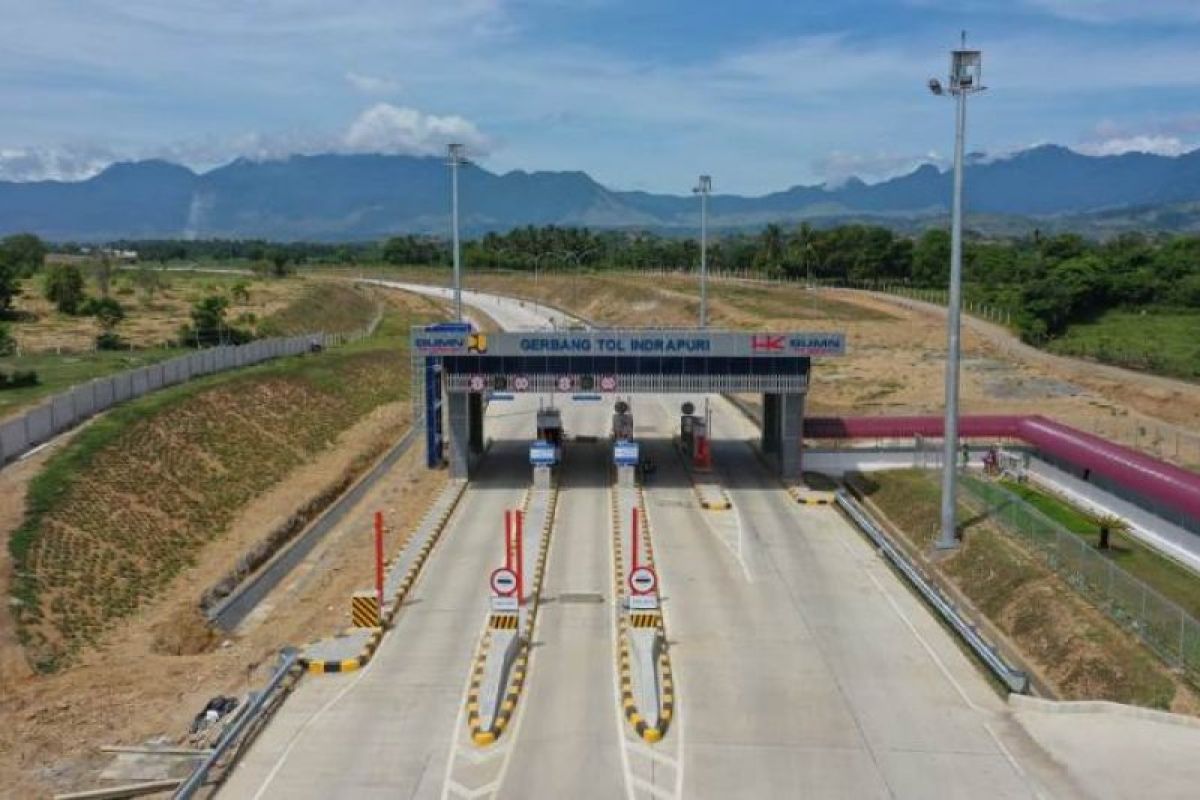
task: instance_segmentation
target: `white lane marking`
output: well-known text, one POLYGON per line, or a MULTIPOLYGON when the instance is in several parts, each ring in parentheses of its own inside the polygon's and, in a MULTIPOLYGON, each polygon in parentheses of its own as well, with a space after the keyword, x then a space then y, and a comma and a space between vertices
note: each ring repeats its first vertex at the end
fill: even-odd
POLYGON ((360 682, 373 667, 379 659, 372 659, 354 678, 333 697, 328 701, 313 715, 307 719, 295 733, 277 760, 254 795, 252 800, 261 800, 271 784, 286 762, 292 752, 310 726, 319 721, 322 717, 360 682))
MULTIPOLYGON (((684 696, 679 668, 676 660, 672 657, 671 662, 674 700, 673 718, 668 733, 674 732, 674 758, 675 783, 673 796, 674 800, 683 798, 685 738, 685 729, 682 699, 684 696)), ((667 581, 664 577, 662 567, 661 548, 655 547, 655 567, 659 582, 659 595, 665 597, 671 597, 667 581)), ((662 604, 660 612, 663 619, 664 630, 670 631, 670 601, 662 604)), ((645 510, 648 528, 653 532, 655 528, 650 509, 651 504, 647 503, 645 510)), ((668 759, 666 755, 662 753, 662 759, 668 759)))
POLYGON ((651 783, 639 777, 634 776, 632 779, 637 788, 663 800, 675 800, 676 796, 661 787, 651 783))
POLYGON ((1041 789, 1030 777, 1020 765, 1009 749, 1002 741, 990 724, 984 723, 984 727, 998 748, 1010 765, 1038 800, 1047 800, 1048 796, 1041 789))
MULTIPOLYGON (((729 491, 723 487, 723 491, 730 500, 731 507, 735 514, 737 530, 736 539, 736 544, 716 528, 710 516, 703 515, 705 526, 726 548, 734 557, 740 566, 747 583, 754 583, 755 581, 743 552, 743 548, 745 537, 745 524, 738 504, 734 503, 729 491)), ((656 404, 666 417, 669 434, 670 428, 671 413, 665 399, 660 396, 656 396, 656 404)), ((690 494, 694 497, 694 489, 690 494)), ((660 594, 666 595, 661 589, 660 594)))
POLYGON ((450 790, 453 783, 452 777, 455 761, 459 754, 467 702, 470 691, 470 686, 473 675, 475 664, 474 654, 478 653, 482 639, 482 635, 477 641, 468 667, 467 674, 451 734, 451 746, 449 750, 443 781, 443 786, 441 796, 442 800, 448 800, 450 790))
POLYGON ((869 567, 865 571, 868 577, 896 614, 910 631, 963 701, 971 710, 978 711, 982 710, 971 700, 964 688, 953 675, 940 657, 929 643, 921 634, 911 620, 903 611, 898 604, 874 574, 869 567))

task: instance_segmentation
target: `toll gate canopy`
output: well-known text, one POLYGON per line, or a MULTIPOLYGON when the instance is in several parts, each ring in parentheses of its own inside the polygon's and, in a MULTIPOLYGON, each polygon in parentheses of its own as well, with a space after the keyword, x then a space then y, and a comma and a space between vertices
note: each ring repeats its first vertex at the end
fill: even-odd
POLYGON ((483 447, 483 409, 491 393, 592 393, 620 395, 639 393, 761 393, 763 397, 763 453, 775 461, 782 476, 800 475, 804 396, 807 392, 812 358, 845 355, 845 334, 828 332, 756 332, 685 329, 604 329, 486 333, 474 331, 466 324, 446 323, 413 329, 411 341, 416 375, 423 378, 425 391, 413 393, 425 406, 416 418, 425 420, 428 464, 440 464, 444 455, 442 396, 448 405, 449 459, 452 475, 466 476, 483 447))

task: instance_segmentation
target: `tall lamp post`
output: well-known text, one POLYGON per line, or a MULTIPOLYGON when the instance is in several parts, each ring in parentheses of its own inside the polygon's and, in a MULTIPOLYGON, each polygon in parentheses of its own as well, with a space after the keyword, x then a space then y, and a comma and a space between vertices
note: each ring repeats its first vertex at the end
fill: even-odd
POLYGON ((701 254, 700 277, 700 328, 706 328, 708 319, 707 306, 707 206, 708 198, 711 192, 711 177, 707 175, 701 175, 697 186, 692 191, 701 197, 701 254))
POLYGON ((943 474, 941 504, 941 531, 935 546, 939 549, 954 549, 958 544, 956 525, 956 506, 960 360, 961 356, 962 232, 962 208, 964 156, 967 96, 984 90, 981 81, 981 50, 966 50, 966 33, 962 32, 962 48, 952 51, 949 85, 946 89, 937 78, 929 80, 929 89, 937 96, 948 94, 955 99, 957 108, 953 190, 950 283, 948 302, 948 340, 945 382, 945 412, 943 446, 943 474))
POLYGON ((455 317, 460 323, 463 319, 460 244, 459 229, 458 196, 458 173, 460 167, 469 163, 465 156, 465 145, 458 143, 450 143, 448 147, 448 164, 451 169, 452 227, 454 302, 455 317))

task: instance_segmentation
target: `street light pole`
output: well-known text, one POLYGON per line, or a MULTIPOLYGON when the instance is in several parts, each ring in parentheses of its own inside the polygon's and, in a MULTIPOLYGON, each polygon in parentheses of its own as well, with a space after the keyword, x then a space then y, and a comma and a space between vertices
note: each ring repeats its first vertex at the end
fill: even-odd
POLYGON ((692 190, 701 197, 701 254, 700 277, 700 328, 706 328, 708 320, 707 301, 707 205, 708 197, 711 191, 711 177, 707 175, 700 175, 698 185, 692 190))
MULTIPOLYGON (((962 202, 967 100, 968 95, 984 90, 981 81, 981 51, 966 49, 966 32, 962 36, 962 48, 952 52, 949 92, 956 101, 956 132, 953 187, 950 281, 947 322, 947 358, 945 378, 945 411, 943 445, 943 467, 941 505, 941 531, 935 545, 937 549, 952 549, 958 546, 957 527, 957 478, 960 364, 961 358, 962 235, 962 202)), ((928 85, 935 95, 942 95, 945 91, 935 78, 928 85)))
POLYGON ((451 168, 452 224, 454 302, 455 319, 461 323, 463 319, 460 243, 459 228, 458 177, 459 167, 468 163, 464 156, 465 145, 451 142, 448 146, 448 163, 451 168))

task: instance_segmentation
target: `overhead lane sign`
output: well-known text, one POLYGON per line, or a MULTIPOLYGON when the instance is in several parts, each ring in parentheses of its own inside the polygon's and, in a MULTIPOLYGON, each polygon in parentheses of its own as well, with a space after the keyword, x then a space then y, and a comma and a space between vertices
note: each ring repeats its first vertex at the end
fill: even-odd
POLYGON ((569 355, 742 357, 751 358, 834 356, 845 355, 846 336, 839 332, 752 332, 673 330, 597 330, 564 332, 548 331, 454 335, 422 332, 413 335, 413 348, 422 355, 555 356, 569 355))

